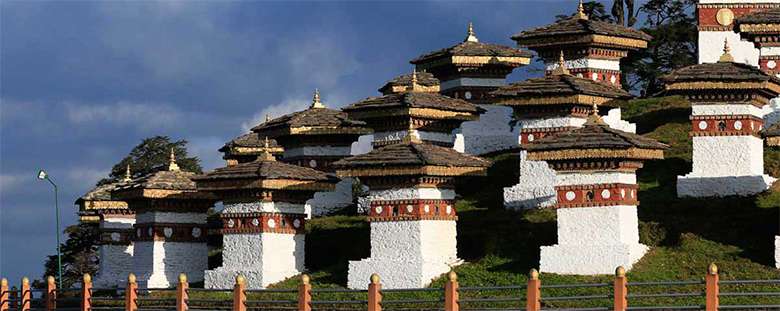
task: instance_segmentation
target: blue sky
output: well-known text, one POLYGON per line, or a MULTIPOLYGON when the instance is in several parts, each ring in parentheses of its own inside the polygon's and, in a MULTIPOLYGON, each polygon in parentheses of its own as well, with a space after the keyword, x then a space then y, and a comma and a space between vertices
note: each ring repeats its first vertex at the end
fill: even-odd
MULTIPOLYGON (((356 2, 167 1, 105 2, 77 1, 0 1, 0 275, 15 284, 21 276, 40 277, 44 256, 55 252, 55 223, 51 186, 35 179, 38 168, 45 168, 59 185, 63 225, 74 224, 77 220, 73 201, 108 173, 111 167, 144 137, 163 135, 190 140, 190 151, 201 158, 207 170, 223 165, 217 150, 223 143, 256 124, 267 113, 276 116, 306 107, 315 88, 320 88, 324 102, 331 107, 345 106, 364 97, 377 95, 376 89, 392 77, 413 70, 408 61, 422 53, 452 45, 465 38, 466 24, 472 20, 480 41, 513 45, 509 37, 520 30, 551 23, 556 15, 575 11, 576 0, 519 0, 500 2, 356 2)), ((516 80, 541 73, 522 67, 510 77, 516 80)))

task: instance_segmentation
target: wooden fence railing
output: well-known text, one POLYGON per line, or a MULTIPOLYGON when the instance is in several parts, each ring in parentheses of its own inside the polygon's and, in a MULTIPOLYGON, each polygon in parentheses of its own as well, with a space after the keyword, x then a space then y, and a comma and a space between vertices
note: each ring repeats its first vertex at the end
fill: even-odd
POLYGON ((46 288, 32 289, 28 279, 24 278, 19 287, 10 288, 6 278, 0 282, 0 311, 59 310, 89 311, 108 310, 143 311, 172 310, 180 311, 219 310, 247 311, 252 310, 290 310, 303 311, 326 310, 366 310, 370 311, 413 310, 473 311, 480 310, 522 310, 533 311, 563 309, 572 310, 675 310, 698 309, 710 311, 730 309, 753 310, 780 308, 780 280, 734 280, 720 281, 717 266, 711 264, 702 280, 682 281, 629 282, 622 267, 617 269, 612 283, 543 284, 535 270, 531 271, 526 284, 507 286, 460 287, 455 272, 448 273, 444 288, 397 289, 383 289, 379 275, 372 275, 367 290, 352 290, 336 288, 313 288, 307 275, 302 276, 301 283, 297 289, 247 289, 245 279, 239 275, 232 290, 190 288, 186 276, 180 275, 176 289, 139 289, 135 276, 130 274, 125 288, 94 288, 89 274, 85 275, 80 288, 56 289, 54 277, 47 277, 46 288), (738 297, 746 301, 777 298, 776 303, 720 304, 720 298, 738 297), (737 290, 721 292, 721 286, 737 290), (657 305, 642 303, 650 299, 657 305), (760 285, 765 290, 751 291, 760 285), (766 290, 767 286, 775 290, 766 290))

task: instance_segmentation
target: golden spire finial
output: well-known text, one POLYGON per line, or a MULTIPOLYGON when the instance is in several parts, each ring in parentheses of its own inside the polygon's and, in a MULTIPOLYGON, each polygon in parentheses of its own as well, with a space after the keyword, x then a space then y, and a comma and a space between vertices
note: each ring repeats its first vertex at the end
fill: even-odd
POLYGON ((479 42, 478 38, 476 36, 474 31, 472 22, 469 22, 468 25, 467 32, 467 36, 464 42, 479 42))
POLYGON ((265 117, 265 121, 266 123, 270 121, 271 119, 270 114, 268 113, 266 113, 265 117))
POLYGON ((263 150, 258 159, 262 161, 274 161, 276 160, 274 156, 270 153, 269 148, 270 150, 270 144, 267 135, 264 139, 264 146, 263 150))
POLYGON ((407 88, 408 91, 415 91, 421 88, 420 84, 419 86, 417 74, 416 67, 414 67, 413 70, 411 77, 410 85, 407 88))
POLYGON ((128 182, 132 180, 131 175, 132 177, 131 173, 130 164, 128 163, 126 167, 125 178, 124 176, 123 182, 128 182))
POLYGON ((176 162, 175 152, 175 148, 172 147, 171 150, 170 154, 168 170, 171 171, 178 171, 181 169, 180 168, 176 162))
POLYGON ((598 105, 595 100, 592 103, 592 105, 591 112, 586 121, 586 124, 595 124, 602 125, 606 124, 598 113, 598 105))
POLYGON ((407 131, 406 135, 402 140, 401 142, 406 144, 413 143, 420 143, 422 142, 420 138, 419 133, 415 130, 411 124, 408 130, 407 131))
POLYGON ((570 75, 570 73, 566 65, 563 51, 560 51, 559 59, 557 65, 557 67, 550 73, 553 75, 570 75))
POLYGON ((724 54, 720 56, 718 62, 734 62, 734 58, 733 57, 730 53, 731 50, 728 41, 728 39, 724 39, 724 46, 723 50, 724 54))
POLYGON ((321 102, 320 98, 320 94, 319 89, 315 89, 315 90, 311 106, 310 108, 325 108, 325 105, 321 102))
POLYGON ((578 6, 576 16, 577 18, 587 20, 588 18, 587 14, 585 14, 584 9, 583 1, 581 0, 580 0, 578 6))

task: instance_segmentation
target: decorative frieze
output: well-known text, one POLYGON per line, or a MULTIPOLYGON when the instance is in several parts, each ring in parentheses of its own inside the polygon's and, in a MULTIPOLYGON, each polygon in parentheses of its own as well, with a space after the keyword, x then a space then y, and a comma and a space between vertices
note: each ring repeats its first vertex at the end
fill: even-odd
POLYGON ((304 231, 306 214, 278 213, 264 213, 229 213, 220 215, 223 225, 221 232, 223 234, 263 233, 300 234, 306 233, 304 231))
POLYGON ((692 129, 691 136, 740 136, 749 135, 760 136, 760 132, 763 127, 763 119, 750 115, 695 115, 690 117, 692 124, 692 129))
POLYGON ((635 184, 622 184, 613 183, 609 184, 574 185, 564 186, 555 186, 558 198, 556 208, 573 208, 586 207, 609 206, 625 205, 634 206, 639 204, 637 197, 638 186, 635 184))
POLYGON ((101 245, 128 245, 131 243, 134 230, 130 229, 110 228, 100 229, 100 236, 98 244, 101 245))
POLYGON ((452 200, 409 199, 411 200, 375 200, 371 202, 369 213, 369 221, 401 221, 424 220, 457 220, 456 214, 452 200))
POLYGON ((525 128, 521 130, 520 135, 520 144, 526 144, 535 140, 540 139, 546 136, 568 131, 576 127, 548 127, 546 128, 525 128))
POLYGON ((147 242, 154 241, 175 242, 198 243, 205 243, 206 239, 207 225, 203 224, 165 223, 155 222, 157 223, 138 223, 133 226, 135 234, 131 240, 135 242, 147 242))

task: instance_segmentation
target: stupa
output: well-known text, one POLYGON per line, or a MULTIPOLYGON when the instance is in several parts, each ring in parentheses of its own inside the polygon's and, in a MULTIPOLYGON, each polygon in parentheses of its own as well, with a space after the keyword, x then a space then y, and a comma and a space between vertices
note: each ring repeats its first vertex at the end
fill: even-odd
MULTIPOLYGON (((268 148, 265 147, 263 138, 262 140, 257 133, 249 133, 237 137, 228 142, 222 147, 218 151, 223 153, 223 158, 228 166, 243 163, 252 162, 257 159, 259 155, 266 151, 276 156, 282 156, 284 149, 274 140, 270 138, 268 148)), ((266 122, 271 120, 266 116, 266 122)))
POLYGON ((547 136, 523 145, 530 161, 546 161, 556 173, 558 182, 555 188, 557 199, 556 209, 558 226, 558 244, 551 246, 541 246, 540 271, 552 273, 590 275, 611 273, 618 265, 628 269, 646 253, 647 246, 640 244, 638 231, 636 170, 642 167, 643 161, 663 158, 663 150, 669 147, 649 138, 611 128, 597 114, 596 104, 583 127, 553 136, 547 136))
POLYGON ((219 168, 202 176, 194 177, 198 190, 215 193, 223 203, 224 208, 221 212, 223 241, 222 266, 205 272, 205 288, 233 289, 235 277, 241 275, 246 279, 247 288, 263 288, 304 271, 305 251, 305 203, 318 191, 331 191, 339 180, 331 175, 314 169, 278 162, 269 151, 264 151, 255 161, 219 168))
MULTIPOLYGON (((780 6, 775 8, 745 14, 738 18, 734 22, 734 30, 738 32, 742 40, 746 40, 753 43, 754 47, 758 49, 759 53, 757 66, 767 74, 776 76, 780 75, 780 42, 777 41, 780 39, 780 6)), ((764 109, 765 114, 763 118, 766 126, 770 126, 780 121, 780 99, 774 98, 764 109)))
POLYGON ((692 104, 692 130, 690 134, 693 138, 693 171, 685 176, 678 176, 677 191, 679 197, 721 197, 733 195, 749 195, 765 191, 776 179, 764 174, 763 153, 763 142, 760 135, 763 125, 763 107, 780 92, 780 79, 765 73, 756 67, 734 61, 726 40, 723 54, 718 62, 690 66, 678 69, 663 78, 667 94, 685 96, 692 104))
POLYGON ((740 34, 736 32, 735 21, 747 15, 770 9, 780 8, 780 0, 699 0, 696 9, 698 20, 698 63, 712 63, 717 62, 721 54, 721 44, 725 39, 732 43, 732 54, 734 61, 758 66, 760 51, 749 41, 740 41, 740 34))
POLYGON ((628 55, 628 52, 646 48, 651 37, 643 32, 617 24, 589 19, 584 12, 581 0, 577 12, 571 17, 560 20, 552 24, 521 32, 512 36, 519 46, 528 48, 536 52, 545 62, 547 73, 551 73, 560 66, 558 62, 559 55, 562 51, 567 60, 565 65, 573 75, 590 79, 619 87, 621 82, 620 60, 628 55))
POLYGON ((185 273, 191 282, 203 282, 203 271, 207 269, 208 249, 206 242, 206 211, 212 207, 215 200, 211 194, 197 191, 193 179, 195 173, 181 170, 177 164, 172 149, 169 165, 153 172, 117 186, 112 193, 112 198, 126 201, 130 209, 136 213, 136 222, 133 227, 134 231, 130 238, 133 243, 133 272, 136 274, 140 288, 168 288, 176 285, 180 273, 185 273))
POLYGON ((350 261, 348 269, 348 288, 366 289, 368 276, 376 273, 382 276, 384 289, 426 287, 431 280, 461 263, 457 256, 456 221, 454 179, 460 176, 485 175, 489 161, 457 152, 453 149, 422 142, 414 130, 409 130, 406 137, 397 143, 380 147, 367 154, 359 155, 344 159, 335 163, 338 175, 344 177, 358 177, 369 189, 370 209, 368 214, 371 233, 371 257, 357 261, 350 261))
MULTIPOLYGON (((360 136, 371 133, 371 129, 363 122, 348 116, 345 112, 327 108, 320 98, 319 90, 315 90, 311 105, 308 109, 296 112, 272 119, 260 124, 251 130, 258 135, 271 139, 275 139, 284 150, 280 161, 326 172, 332 172, 331 163, 340 159, 350 156, 354 145, 360 136)), ((317 193, 308 204, 310 209, 306 214, 313 215, 326 215, 353 205, 353 182, 350 178, 338 183, 334 191, 317 193)))
POLYGON ((509 126, 512 114, 510 108, 493 105, 489 93, 499 87, 506 85, 506 77, 516 68, 530 64, 531 53, 520 49, 501 45, 481 42, 476 36, 473 25, 469 23, 466 38, 461 42, 447 48, 430 52, 416 58, 410 62, 415 65, 418 72, 429 72, 441 81, 440 94, 468 101, 485 110, 478 121, 467 121, 462 124, 460 130, 463 136, 465 152, 471 154, 482 154, 518 147, 518 133, 509 126))
MULTIPOLYGON (((619 112, 608 107, 615 101, 631 99, 631 95, 622 89, 588 79, 575 76, 568 71, 562 53, 559 53, 559 65, 553 71, 543 78, 534 78, 502 87, 492 93, 496 100, 496 104, 513 107, 520 131, 520 142, 522 146, 544 137, 572 130, 584 124, 593 104, 603 105, 601 111, 610 110, 604 119, 611 127, 629 132, 635 132, 635 125, 621 120, 619 112)), ((527 208, 548 207, 556 205, 556 174, 544 161, 528 160, 525 151, 520 152, 520 179, 518 184, 504 189, 504 203, 507 208, 518 209, 527 208)))
MULTIPOLYGON (((465 100, 452 98, 439 94, 440 84, 438 80, 429 73, 419 73, 415 71, 411 74, 397 77, 387 83, 379 90, 384 96, 367 98, 343 108, 350 118, 363 121, 374 130, 372 142, 373 148, 399 143, 410 129, 425 142, 450 148, 455 147, 456 135, 455 131, 463 122, 477 120, 484 110, 465 100)), ((462 152, 462 144, 458 149, 462 152)))
POLYGON ((135 212, 129 209, 126 202, 111 198, 111 192, 119 185, 131 181, 130 167, 128 165, 125 178, 119 181, 97 186, 75 201, 75 204, 79 206, 80 223, 97 223, 101 238, 97 242, 98 247, 99 267, 93 283, 99 287, 113 287, 123 285, 126 277, 132 270, 133 245, 131 241, 135 219, 135 212))

